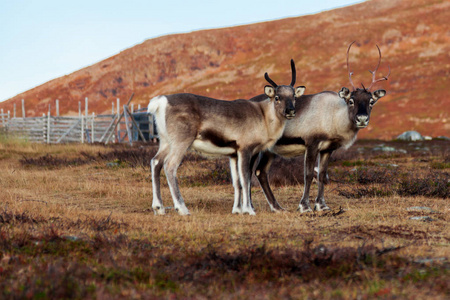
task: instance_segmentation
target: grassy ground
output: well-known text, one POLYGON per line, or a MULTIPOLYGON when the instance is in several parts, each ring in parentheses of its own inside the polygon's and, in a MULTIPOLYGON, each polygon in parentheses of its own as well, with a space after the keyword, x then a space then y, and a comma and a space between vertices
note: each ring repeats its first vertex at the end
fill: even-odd
MULTIPOLYGON (((148 164, 156 149, 152 146, 135 146, 39 145, 2 138, 0 145, 0 299, 96 298, 101 299, 165 298, 264 299, 292 298, 332 299, 379 298, 448 299, 450 292, 448 285, 449 255, 449 141, 434 141, 411 144, 395 142, 384 143, 396 151, 385 152, 373 150, 381 141, 360 141, 346 152, 336 154, 329 171, 332 181, 326 188, 327 204, 332 208, 331 212, 300 214, 296 211, 303 187, 300 159, 277 161, 273 168, 272 181, 275 195, 287 212, 277 214, 271 213, 259 186, 253 187, 252 194, 257 216, 232 215, 233 190, 230 183, 227 160, 205 160, 193 154, 187 157, 179 171, 182 192, 192 216, 180 217, 171 209, 166 216, 154 216, 150 209, 152 193, 148 164)), ((166 206, 172 206, 169 191, 163 179, 163 198, 166 206)))

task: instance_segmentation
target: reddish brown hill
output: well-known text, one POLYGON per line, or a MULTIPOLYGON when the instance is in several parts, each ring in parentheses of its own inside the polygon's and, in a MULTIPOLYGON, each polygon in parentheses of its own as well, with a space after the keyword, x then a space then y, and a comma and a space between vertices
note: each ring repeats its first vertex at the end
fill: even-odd
POLYGON ((314 93, 324 90, 338 91, 342 86, 349 86, 346 64, 346 50, 351 41, 358 40, 351 52, 351 62, 354 73, 353 79, 355 84, 371 82, 371 75, 367 70, 373 69, 377 62, 376 43, 380 46, 384 58, 378 75, 386 75, 388 62, 392 70, 389 81, 380 83, 377 87, 387 89, 388 95, 377 103, 372 116, 371 126, 360 132, 359 137, 389 139, 406 130, 417 130, 423 134, 433 136, 450 135, 448 78, 450 70, 450 2, 438 0, 374 0, 357 5, 312 15, 250 25, 166 36, 149 40, 98 63, 30 90, 0 104, 0 108, 11 111, 14 104, 25 98, 28 116, 39 115, 48 110, 48 104, 59 98, 62 114, 73 114, 78 111, 78 102, 89 96, 89 109, 98 113, 110 110, 111 104, 118 97, 124 102, 135 91, 135 104, 146 105, 151 97, 164 93, 191 92, 223 99, 247 98, 262 93, 265 83, 263 75, 266 70, 277 83, 285 84, 290 81, 289 58, 295 58, 298 72, 297 83, 307 86, 307 92, 314 93))

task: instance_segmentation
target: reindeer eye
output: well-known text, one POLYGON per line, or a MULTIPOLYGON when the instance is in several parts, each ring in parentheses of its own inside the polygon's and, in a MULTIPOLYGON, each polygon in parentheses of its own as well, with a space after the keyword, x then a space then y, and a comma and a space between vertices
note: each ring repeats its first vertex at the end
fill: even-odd
POLYGON ((372 99, 371 98, 369 105, 372 107, 375 103, 376 102, 372 99))
POLYGON ((348 105, 349 104, 351 106, 355 105, 354 104, 354 100, 353 99, 349 99, 348 105))
POLYGON ((275 100, 278 101, 279 101, 279 96, 277 96, 279 95, 275 96, 275 100))

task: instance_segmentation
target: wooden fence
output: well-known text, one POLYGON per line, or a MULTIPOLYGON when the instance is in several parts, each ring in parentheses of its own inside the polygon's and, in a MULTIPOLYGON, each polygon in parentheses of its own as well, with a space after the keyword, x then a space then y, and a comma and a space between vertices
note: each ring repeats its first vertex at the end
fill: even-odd
MULTIPOLYGON (((87 115, 87 98, 85 114, 81 114, 81 104, 80 106, 79 115, 75 117, 65 116, 59 116, 58 107, 56 116, 52 116, 49 108, 49 113, 45 114, 41 117, 16 117, 15 110, 13 116, 9 113, 4 113, 2 109, 0 112, 0 130, 5 134, 25 139, 34 142, 46 143, 51 144, 76 142, 83 143, 93 143, 98 142, 102 143, 127 142, 131 144, 135 141, 148 141, 157 138, 156 129, 153 116, 145 111, 139 110, 135 112, 124 104, 122 113, 116 113, 101 115, 87 115)), ((119 107, 119 100, 116 105, 119 107)))

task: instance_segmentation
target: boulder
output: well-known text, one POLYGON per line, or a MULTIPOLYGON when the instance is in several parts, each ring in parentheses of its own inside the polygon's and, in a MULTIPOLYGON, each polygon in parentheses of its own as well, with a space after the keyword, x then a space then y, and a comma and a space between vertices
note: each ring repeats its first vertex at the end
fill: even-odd
POLYGON ((438 136, 437 139, 445 140, 450 141, 450 138, 445 136, 438 136))
POLYGON ((423 141, 424 139, 424 138, 419 132, 415 131, 407 131, 396 137, 397 140, 410 141, 423 141))

